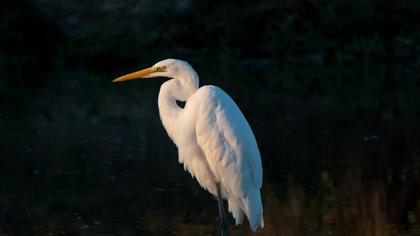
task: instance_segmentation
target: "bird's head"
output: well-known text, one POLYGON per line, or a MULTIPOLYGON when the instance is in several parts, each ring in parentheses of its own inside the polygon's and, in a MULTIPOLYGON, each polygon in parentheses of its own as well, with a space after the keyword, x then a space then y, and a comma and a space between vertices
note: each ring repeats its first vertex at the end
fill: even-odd
POLYGON ((188 63, 184 61, 175 59, 167 59, 160 61, 148 68, 131 73, 124 75, 113 80, 112 82, 120 82, 128 80, 143 78, 163 77, 167 77, 171 78, 176 77, 176 75, 185 70, 190 70, 194 71, 188 63))

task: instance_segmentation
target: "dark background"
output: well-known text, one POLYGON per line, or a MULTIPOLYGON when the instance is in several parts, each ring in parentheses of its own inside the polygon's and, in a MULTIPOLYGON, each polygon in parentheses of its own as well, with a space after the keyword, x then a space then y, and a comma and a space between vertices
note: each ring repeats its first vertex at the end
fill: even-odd
MULTIPOLYGON (((419 86, 420 48, 420 3, 416 1, 370 1, 366 0, 322 1, 266 1, 259 3, 252 1, 233 2, 229 1, 112 1, 100 2, 92 0, 78 2, 68 1, 24 0, 20 1, 0 1, 0 58, 2 111, 6 117, 17 115, 33 96, 39 96, 39 90, 69 81, 81 90, 90 83, 92 95, 109 86, 108 81, 118 75, 145 67, 165 58, 177 58, 189 61, 201 76, 203 83, 218 85, 240 99, 249 99, 264 107, 288 103, 293 111, 302 107, 313 111, 311 115, 349 118, 361 116, 376 119, 413 118, 419 113, 419 95, 416 90, 419 86), (95 74, 96 80, 92 81, 76 71, 95 74), (60 77, 61 72, 69 74, 66 78, 60 77)), ((68 89, 68 83, 59 88, 49 88, 58 94, 68 89)), ((45 109, 44 113, 54 113, 42 103, 35 105, 45 109)), ((80 104, 78 109, 85 110, 89 104, 80 104)), ((62 99, 73 100, 75 96, 68 96, 62 99)), ((97 109, 97 115, 102 115, 102 109, 97 109)), ((308 113, 299 109, 300 116, 308 113)), ((82 119, 89 118, 91 114, 86 114, 82 119)), ((102 101, 92 101, 93 105, 102 101)))
MULTIPOLYGON (((112 84, 112 80, 120 75, 150 66, 166 57, 187 60, 198 73, 202 84, 214 84, 225 90, 237 103, 247 118, 259 143, 264 169, 263 201, 265 206, 266 228, 259 233, 268 235, 419 235, 420 209, 420 152, 419 145, 420 77, 420 1, 325 0, 269 1, 212 1, 92 0, 78 1, 26 0, 14 1, 0 0, 0 235, 37 235, 42 234, 99 235, 170 235, 213 234, 217 224, 217 205, 213 198, 199 187, 177 163, 176 150, 160 124, 157 105, 157 97, 162 79, 112 84)), ((235 228, 231 218, 233 236, 250 233, 247 227, 235 228)))

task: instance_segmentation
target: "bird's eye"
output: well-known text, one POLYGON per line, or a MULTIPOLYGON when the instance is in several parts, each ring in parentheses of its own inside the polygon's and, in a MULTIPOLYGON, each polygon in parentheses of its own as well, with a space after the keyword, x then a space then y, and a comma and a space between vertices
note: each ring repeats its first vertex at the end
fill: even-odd
POLYGON ((160 72, 165 72, 166 70, 166 66, 161 66, 157 68, 157 71, 160 72))

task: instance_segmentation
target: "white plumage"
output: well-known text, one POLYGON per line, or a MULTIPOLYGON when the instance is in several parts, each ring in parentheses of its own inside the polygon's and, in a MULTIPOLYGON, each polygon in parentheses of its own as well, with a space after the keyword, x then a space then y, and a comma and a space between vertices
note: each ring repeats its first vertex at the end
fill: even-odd
POLYGON ((243 215, 247 215, 252 231, 264 226, 262 204, 260 194, 260 189, 262 185, 262 168, 259 150, 251 128, 240 110, 231 98, 221 89, 215 86, 208 86, 198 87, 199 83, 198 75, 187 62, 173 59, 167 59, 157 63, 150 68, 129 74, 118 78, 114 82, 138 78, 165 77, 173 78, 167 81, 161 86, 158 103, 161 120, 167 132, 178 148, 179 161, 197 180, 201 186, 216 196, 217 192, 216 183, 220 184, 222 197, 228 201, 229 209, 235 219, 236 224, 242 223, 243 215), (185 107, 181 108, 176 104, 177 100, 186 102, 185 107))

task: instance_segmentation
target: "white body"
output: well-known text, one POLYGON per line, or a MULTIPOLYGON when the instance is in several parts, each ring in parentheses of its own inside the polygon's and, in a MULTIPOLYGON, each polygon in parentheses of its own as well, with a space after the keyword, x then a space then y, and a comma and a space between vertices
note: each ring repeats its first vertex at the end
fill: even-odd
POLYGON ((260 194, 260 189, 262 185, 262 168, 259 150, 253 133, 247 121, 233 100, 220 88, 213 86, 205 86, 198 88, 199 79, 195 72, 188 63, 179 60, 167 59, 154 65, 154 67, 164 66, 167 71, 155 73, 147 77, 163 76, 173 78, 162 85, 160 90, 158 102, 161 120, 167 132, 178 148, 179 162, 196 178, 200 185, 214 195, 217 194, 216 183, 220 183, 223 198, 227 199, 230 211, 238 224, 242 223, 243 215, 247 215, 252 231, 264 226, 262 204, 260 194), (175 100, 186 101, 185 107, 180 109, 175 100))

